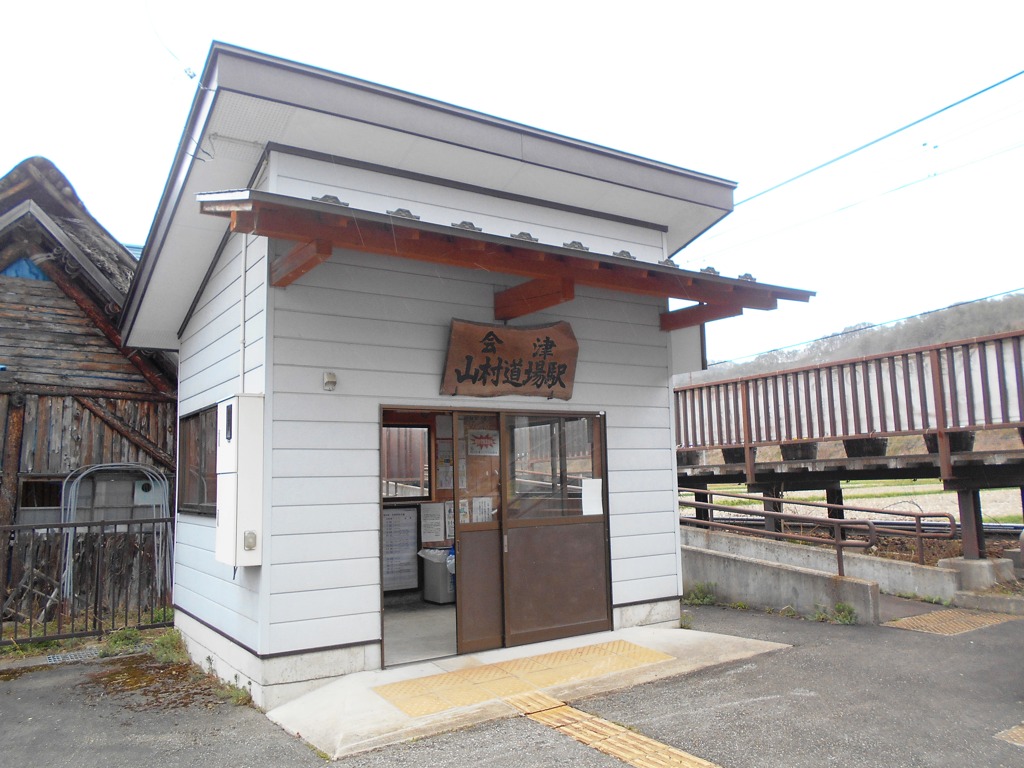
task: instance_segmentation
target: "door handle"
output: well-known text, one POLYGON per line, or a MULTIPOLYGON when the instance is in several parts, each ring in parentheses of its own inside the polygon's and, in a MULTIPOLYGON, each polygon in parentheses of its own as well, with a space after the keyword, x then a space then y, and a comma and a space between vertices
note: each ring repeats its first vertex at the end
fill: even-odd
POLYGON ((506 554, 508 553, 508 537, 507 533, 503 535, 503 553, 506 554))

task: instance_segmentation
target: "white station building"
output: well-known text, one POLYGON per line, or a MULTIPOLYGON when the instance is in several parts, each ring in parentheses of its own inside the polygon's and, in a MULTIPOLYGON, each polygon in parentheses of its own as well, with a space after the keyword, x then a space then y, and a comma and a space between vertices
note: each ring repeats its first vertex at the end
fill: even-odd
POLYGON ((669 258, 731 211, 734 183, 567 138, 337 74, 216 43, 210 53, 124 313, 123 333, 130 346, 179 354, 179 442, 174 586, 175 620, 194 659, 250 690, 257 705, 270 709, 341 675, 422 659, 678 619, 681 589, 672 375, 702 367, 704 322, 810 297, 808 292, 678 269, 669 258))

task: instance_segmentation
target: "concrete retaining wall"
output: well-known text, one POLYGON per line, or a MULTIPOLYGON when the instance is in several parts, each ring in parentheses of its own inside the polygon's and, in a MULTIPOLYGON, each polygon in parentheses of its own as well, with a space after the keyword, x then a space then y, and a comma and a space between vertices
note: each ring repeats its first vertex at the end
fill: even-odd
MULTIPOLYGON (((837 559, 834 549, 795 544, 758 537, 727 533, 681 525, 681 538, 684 548, 689 547, 735 555, 771 564, 782 564, 835 575, 837 568, 837 559)), ((951 601, 962 587, 958 570, 927 566, 854 554, 849 550, 844 553, 844 568, 846 576, 876 583, 881 592, 897 595, 915 595, 921 598, 934 598, 951 601)))
POLYGON ((810 616, 823 609, 832 611, 837 603, 847 603, 856 611, 857 624, 879 624, 879 590, 877 584, 860 579, 827 574, 806 568, 776 563, 713 550, 683 545, 682 552, 684 594, 691 592, 698 583, 713 584, 716 601, 724 603, 742 602, 751 607, 781 609, 788 606, 800 614, 810 616))

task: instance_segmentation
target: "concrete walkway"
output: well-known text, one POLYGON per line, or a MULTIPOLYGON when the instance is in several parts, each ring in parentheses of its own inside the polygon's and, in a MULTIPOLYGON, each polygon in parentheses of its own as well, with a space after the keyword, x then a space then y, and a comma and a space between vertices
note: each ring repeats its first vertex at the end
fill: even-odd
POLYGON ((627 629, 443 659, 390 669, 349 675, 266 713, 272 721, 334 758, 490 721, 523 715, 519 697, 540 691, 556 701, 590 697, 724 663, 738 661, 788 647, 780 643, 685 630, 671 625, 627 629))

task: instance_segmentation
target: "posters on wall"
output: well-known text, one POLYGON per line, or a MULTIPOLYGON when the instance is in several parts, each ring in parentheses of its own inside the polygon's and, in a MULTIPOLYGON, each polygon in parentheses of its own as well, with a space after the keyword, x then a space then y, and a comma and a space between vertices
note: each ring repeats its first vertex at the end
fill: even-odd
POLYGON ((408 508, 385 508, 383 516, 383 591, 405 589, 413 589, 418 587, 417 539, 417 511, 415 507, 408 508))

